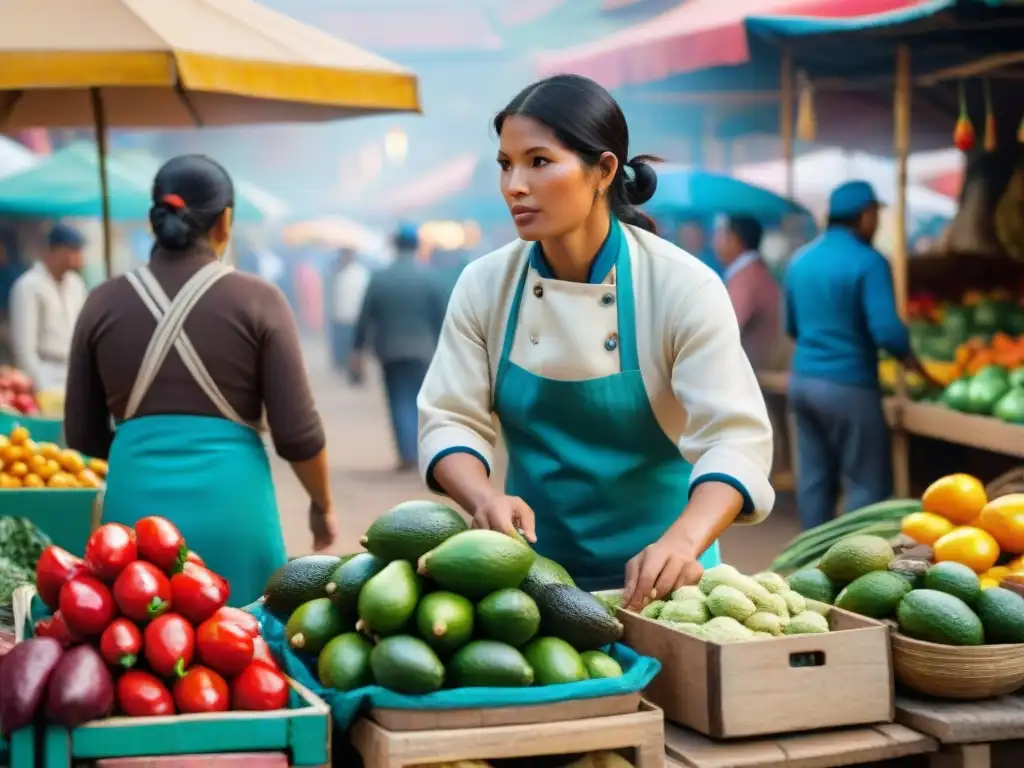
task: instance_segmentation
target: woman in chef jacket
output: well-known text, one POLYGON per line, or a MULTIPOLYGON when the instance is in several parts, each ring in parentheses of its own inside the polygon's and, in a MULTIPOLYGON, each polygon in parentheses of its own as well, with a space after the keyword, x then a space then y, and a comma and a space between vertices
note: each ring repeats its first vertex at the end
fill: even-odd
POLYGON ((633 207, 652 198, 657 177, 644 156, 628 160, 628 127, 619 105, 599 84, 579 76, 560 75, 535 83, 516 96, 495 118, 501 190, 521 238, 469 265, 457 281, 436 353, 419 396, 421 466, 429 487, 452 498, 472 515, 474 527, 506 531, 521 530, 538 552, 563 564, 581 587, 590 590, 625 587, 624 600, 635 608, 699 579, 704 568, 720 563, 718 536, 733 523, 759 523, 770 513, 775 497, 768 479, 772 458, 772 434, 762 394, 740 342, 737 322, 722 280, 694 256, 657 237, 649 220, 633 207), (499 419, 509 458, 504 495, 488 482, 496 438, 491 412, 499 419))

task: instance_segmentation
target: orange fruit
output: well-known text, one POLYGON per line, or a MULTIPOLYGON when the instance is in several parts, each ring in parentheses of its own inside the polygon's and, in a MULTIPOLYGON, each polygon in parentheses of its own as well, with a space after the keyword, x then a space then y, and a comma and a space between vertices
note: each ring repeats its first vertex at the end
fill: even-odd
POLYGON ((58 472, 49 478, 46 485, 51 488, 70 488, 73 478, 69 475, 63 472, 58 472))
POLYGON ((102 478, 108 474, 108 462, 101 459, 92 458, 87 461, 87 468, 89 469, 98 476, 102 478))
POLYGON ((23 426, 19 425, 12 429, 9 435, 9 440, 11 444, 18 445, 22 444, 29 440, 30 436, 28 429, 23 426))
POLYGON ((45 459, 41 465, 34 467, 34 471, 44 480, 48 480, 62 470, 59 465, 54 459, 45 459))
POLYGON ((10 443, 9 439, 7 435, 0 434, 0 449, 6 448, 10 443))
POLYGON ((76 479, 81 486, 87 488, 99 488, 102 484, 100 480, 92 470, 88 469, 85 469, 77 474, 76 479))
POLYGON ((38 445, 33 440, 29 439, 22 444, 22 447, 25 452, 26 456, 30 456, 35 455, 38 451, 38 445))
POLYGON ((0 488, 5 489, 14 489, 22 487, 22 479, 13 477, 10 475, 5 473, 0 476, 0 488))
POLYGON ((80 454, 76 451, 68 449, 62 451, 58 460, 63 469, 73 475, 85 469, 85 464, 80 454))
POLYGON ((943 477, 935 481, 927 488, 922 497, 922 506, 924 510, 944 517, 955 525, 967 525, 977 518, 988 501, 984 486, 978 478, 965 474, 959 473, 943 477))
POLYGON ((948 519, 934 513, 921 511, 909 514, 903 518, 901 525, 901 533, 909 537, 919 544, 932 545, 941 537, 953 530, 954 526, 948 519))
POLYGON ((44 468, 47 463, 47 459, 39 454, 32 454, 26 461, 32 471, 37 472, 39 468, 44 468))
POLYGON ((1024 571, 1024 556, 1019 556, 1008 563, 1007 566, 1010 569, 1011 573, 1016 573, 1024 571))
POLYGON ((957 562, 967 566, 979 574, 983 573, 994 566, 999 557, 1000 551, 996 540, 987 532, 981 529, 962 525, 940 538, 933 546, 935 562, 957 562))
POLYGON ((979 576, 995 579, 1000 581, 1012 572, 1009 567, 1003 566, 994 566, 979 576))
POLYGON ((1019 493, 1005 495, 986 504, 979 517, 980 527, 990 533, 998 543, 1002 551, 1017 554, 1024 553, 1024 494, 1019 493))
POLYGON ((989 577, 982 576, 979 580, 981 589, 984 590, 989 589, 995 587, 999 587, 1001 582, 1000 580, 989 577))
POLYGON ((23 478, 22 482, 25 488, 43 488, 47 485, 38 474, 30 473, 23 478))
POLYGON ((61 448, 57 445, 53 443, 40 443, 38 446, 38 453, 48 459, 53 459, 55 460, 59 458, 61 453, 61 448))
POLYGON ((11 464, 6 470, 9 475, 16 478, 23 478, 29 474, 29 468, 23 461, 18 461, 11 464))
POLYGON ((2 455, 0 457, 8 464, 23 460, 25 454, 22 445, 8 444, 2 451, 2 455))

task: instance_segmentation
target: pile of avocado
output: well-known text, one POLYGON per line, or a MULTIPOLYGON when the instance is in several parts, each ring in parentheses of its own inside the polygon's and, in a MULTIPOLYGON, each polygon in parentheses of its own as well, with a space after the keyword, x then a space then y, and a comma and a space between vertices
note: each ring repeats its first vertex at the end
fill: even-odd
POLYGON ((1024 598, 1013 591, 999 587, 983 589, 978 575, 966 565, 953 562, 931 563, 921 559, 897 558, 890 544, 883 538, 870 535, 856 535, 844 538, 832 545, 815 568, 797 572, 788 578, 789 586, 812 599, 834 603, 836 607, 897 625, 902 633, 912 638, 944 645, 966 646, 992 644, 1024 643, 1024 598))
POLYGON ((623 627, 603 601, 576 587, 567 571, 555 562, 537 555, 522 538, 486 530, 470 530, 455 509, 433 502, 414 501, 400 504, 373 522, 361 542, 367 551, 341 558, 314 556, 292 560, 271 577, 265 591, 265 608, 286 620, 285 634, 292 651, 317 658, 318 679, 328 688, 347 691, 373 684, 404 694, 425 694, 447 687, 516 687, 557 684, 623 675, 620 665, 600 649, 620 639, 623 627))
POLYGON ((784 579, 773 573, 759 573, 749 578, 730 565, 723 564, 706 570, 698 585, 681 587, 674 592, 668 601, 653 601, 642 610, 641 615, 703 639, 718 643, 741 642, 787 635, 824 633, 830 630, 825 616, 809 608, 807 601, 798 593, 790 589, 784 579))

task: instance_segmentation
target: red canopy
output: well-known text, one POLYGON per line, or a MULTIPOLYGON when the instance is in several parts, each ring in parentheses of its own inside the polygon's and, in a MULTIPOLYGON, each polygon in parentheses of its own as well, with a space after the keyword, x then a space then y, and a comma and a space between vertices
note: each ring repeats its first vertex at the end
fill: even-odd
POLYGON ((542 58, 540 68, 544 74, 571 72, 592 78, 611 88, 662 80, 671 76, 714 67, 738 65, 750 61, 744 19, 751 16, 772 15, 787 15, 843 18, 876 14, 916 5, 924 0, 687 0, 676 7, 630 28, 590 43, 558 52, 542 58))

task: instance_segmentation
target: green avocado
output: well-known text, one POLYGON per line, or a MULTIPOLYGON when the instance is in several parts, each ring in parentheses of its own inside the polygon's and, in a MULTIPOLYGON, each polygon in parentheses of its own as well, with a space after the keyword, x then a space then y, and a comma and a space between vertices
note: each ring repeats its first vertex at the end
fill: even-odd
POLYGON ((620 677, 624 674, 621 665, 614 659, 610 656, 600 651, 585 651, 581 656, 590 679, 602 679, 620 677))
POLYGON ((423 555, 457 533, 467 530, 467 524, 460 514, 450 507, 431 501, 409 501, 397 505, 374 521, 360 542, 368 551, 384 561, 405 560, 415 562, 423 555))
POLYGON ((541 623, 541 616, 536 602, 528 595, 518 589, 505 589, 493 593, 484 598, 476 607, 477 623, 483 636, 495 640, 500 640, 519 648, 536 635, 541 623))
POLYGON ((536 558, 534 551, 520 540, 496 531, 488 530, 470 530, 454 535, 419 559, 419 573, 430 578, 443 588, 477 601, 498 589, 519 587, 536 558))
POLYGON ((623 625, 609 610, 604 602, 590 593, 576 587, 553 584, 536 590, 533 597, 540 611, 542 629, 545 634, 564 640, 580 651, 595 650, 619 640, 623 632, 623 625))
POLYGON ((581 681, 589 679, 586 667, 578 651, 565 641, 555 637, 542 637, 532 640, 523 650, 523 655, 534 671, 535 685, 550 685, 581 681))
POLYGON ((425 595, 420 602, 416 614, 417 628, 421 636, 438 654, 447 655, 459 649, 471 639, 474 631, 474 606, 469 600, 452 592, 438 591, 425 595))
POLYGON ((382 639, 372 651, 370 657, 370 664, 374 679, 378 685, 395 692, 409 694, 425 694, 439 690, 444 685, 445 673, 444 667, 432 649, 421 639, 406 635, 398 635, 382 639))
POLYGON ((370 656, 374 645, 360 634, 352 632, 340 635, 330 640, 320 653, 317 664, 318 678, 323 685, 334 690, 347 691, 367 686, 373 683, 370 668, 370 656))
POLYGON ((369 579, 381 572, 388 563, 369 553, 360 553, 347 560, 336 568, 325 587, 325 591, 328 597, 343 614, 353 614, 356 610, 360 590, 369 579))
POLYGON ((328 642, 346 630, 346 622, 328 598, 317 598, 302 605, 293 612, 285 627, 285 635, 291 649, 316 656, 328 642))
POLYGON ((283 619, 291 615, 299 606, 316 598, 324 597, 324 589, 332 574, 341 562, 341 558, 335 556, 319 555, 312 555, 291 560, 276 570, 269 579, 265 587, 265 608, 275 615, 283 619))
POLYGON ((534 680, 534 671, 520 651, 506 643, 490 640, 477 640, 468 644, 456 652, 448 666, 452 684, 456 687, 523 687, 531 685, 534 680))
POLYGON ((379 573, 368 580, 360 591, 357 602, 359 620, 356 626, 357 631, 371 632, 380 637, 400 633, 415 613, 422 589, 421 581, 408 561, 397 560, 390 563, 379 573))
POLYGON ((548 558, 538 555, 519 588, 528 594, 534 589, 550 584, 561 584, 569 586, 576 586, 575 582, 563 566, 548 558))

